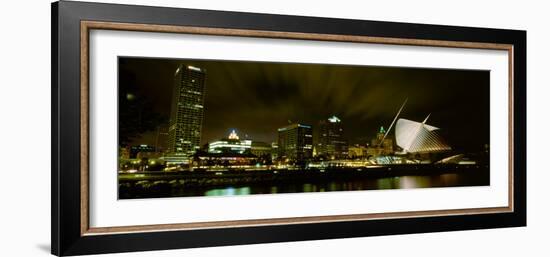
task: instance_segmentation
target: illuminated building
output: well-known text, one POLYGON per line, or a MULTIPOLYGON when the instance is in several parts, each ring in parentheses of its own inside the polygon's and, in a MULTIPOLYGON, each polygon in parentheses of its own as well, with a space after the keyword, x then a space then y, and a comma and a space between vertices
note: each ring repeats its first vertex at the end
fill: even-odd
POLYGON ((367 155, 367 147, 360 145, 354 145, 348 147, 348 157, 353 159, 366 157, 367 155))
POLYGON ((337 116, 333 116, 325 120, 319 121, 319 129, 318 144, 316 148, 316 155, 324 156, 330 159, 340 159, 348 157, 348 145, 346 141, 343 136, 343 129, 341 120, 337 116))
POLYGON ((130 152, 128 147, 119 147, 119 159, 130 159, 130 152))
POLYGON ((388 132, 384 131, 382 126, 377 138, 379 140, 383 140, 377 144, 385 148, 384 144, 388 133, 391 129, 394 123, 396 124, 395 134, 396 144, 403 149, 402 153, 431 153, 451 150, 451 148, 443 139, 439 133, 439 128, 425 124, 426 123, 430 115, 425 118, 423 122, 417 122, 402 118, 398 118, 406 104, 408 99, 406 99, 399 109, 390 126, 388 132))
POLYGON ((166 152, 169 135, 168 130, 168 125, 164 124, 166 125, 161 125, 157 127, 156 135, 155 140, 155 148, 157 152, 166 152))
POLYGON ((138 157, 138 153, 139 154, 143 155, 143 153, 153 153, 155 152, 155 148, 156 147, 143 144, 142 145, 134 146, 131 147, 129 153, 129 158, 134 159, 138 157))
POLYGON ((207 168, 215 166, 219 166, 227 168, 242 168, 246 166, 255 165, 257 162, 257 157, 251 153, 252 144, 252 140, 241 140, 235 130, 232 130, 228 136, 217 141, 212 142, 208 144, 208 152, 200 152, 195 155, 193 166, 207 168))
POLYGON ((257 141, 253 141, 251 147, 251 153, 258 157, 263 156, 269 156, 270 159, 271 157, 272 147, 270 144, 263 142, 257 141))
POLYGON ((272 160, 276 160, 278 157, 279 152, 278 151, 278 144, 276 142, 272 142, 271 145, 272 151, 271 149, 271 154, 272 160))
POLYGON ((291 162, 301 163, 308 159, 312 157, 313 150, 312 127, 308 125, 300 124, 292 124, 285 127, 278 129, 278 158, 286 161, 291 162))
POLYGON ((369 149, 369 155, 375 155, 373 156, 382 155, 387 155, 392 154, 394 153, 393 144, 393 140, 387 137, 385 137, 386 133, 387 133, 383 126, 381 126, 376 136, 372 141, 371 139, 371 145, 369 149))
POLYGON ((209 153, 200 152, 195 154, 193 162, 193 167, 201 169, 206 169, 224 167, 222 168, 239 170, 249 168, 254 165, 258 162, 258 158, 250 152, 244 153, 209 153))
POLYGON ((396 124, 395 136, 397 145, 402 148, 404 153, 416 153, 437 152, 451 150, 451 148, 443 139, 439 133, 439 128, 425 124, 429 116, 422 122, 417 122, 405 119, 399 119, 396 124))
POLYGON ((208 153, 234 153, 238 154, 249 153, 251 150, 252 144, 252 140, 241 140, 234 129, 233 129, 227 138, 223 138, 217 141, 209 143, 208 148, 208 153))
POLYGON ((140 152, 136 154, 136 159, 157 159, 163 156, 162 155, 162 154, 158 152, 140 152))
POLYGON ((171 113, 170 122, 168 132, 168 151, 174 157, 184 159, 192 155, 200 148, 200 144, 204 111, 203 106, 204 102, 205 70, 196 67, 180 65, 176 71, 175 76, 175 84, 173 90, 171 113))

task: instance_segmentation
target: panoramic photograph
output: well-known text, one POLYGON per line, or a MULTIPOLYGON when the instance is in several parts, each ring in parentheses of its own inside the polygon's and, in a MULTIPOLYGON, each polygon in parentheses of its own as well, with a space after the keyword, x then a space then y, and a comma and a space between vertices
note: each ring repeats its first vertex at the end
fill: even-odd
POLYGON ((263 194, 304 193, 344 191, 486 186, 490 185, 489 98, 490 73, 486 70, 465 70, 302 63, 118 57, 118 199, 173 197, 230 196, 263 194))

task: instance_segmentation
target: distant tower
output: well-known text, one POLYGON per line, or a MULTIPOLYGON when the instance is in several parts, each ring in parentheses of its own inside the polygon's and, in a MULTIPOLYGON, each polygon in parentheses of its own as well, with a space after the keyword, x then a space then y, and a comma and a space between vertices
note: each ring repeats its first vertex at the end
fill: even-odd
POLYGON ((377 134, 376 139, 377 137, 378 142, 380 142, 384 139, 386 131, 383 126, 381 126, 378 133, 377 134))
POLYGON ((385 127, 381 126, 376 136, 371 142, 371 147, 373 147, 377 149, 377 151, 376 155, 381 155, 379 154, 385 155, 392 154, 393 152, 393 140, 387 137, 386 138, 387 131, 383 128, 385 127))
POLYGON ((346 158, 348 154, 348 146, 347 142, 344 138, 344 132, 341 121, 337 116, 333 116, 325 120, 319 122, 319 140, 318 144, 317 155, 323 155, 329 158, 334 159, 339 159, 346 158))
POLYGON ((277 147, 278 153, 278 157, 281 158, 287 159, 291 162, 302 163, 306 160, 312 157, 313 150, 312 127, 308 125, 300 124, 292 124, 285 127, 278 129, 278 142, 277 147))
POLYGON ((204 95, 206 71, 197 67, 180 65, 176 71, 175 76, 175 84, 173 90, 172 103, 169 129, 168 130, 168 146, 169 150, 173 155, 188 157, 192 155, 200 148, 200 144, 204 111, 204 95))

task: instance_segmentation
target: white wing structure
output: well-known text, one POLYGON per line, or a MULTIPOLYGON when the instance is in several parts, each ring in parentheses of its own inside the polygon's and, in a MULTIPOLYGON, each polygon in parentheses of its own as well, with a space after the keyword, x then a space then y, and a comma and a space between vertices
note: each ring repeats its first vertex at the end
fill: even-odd
POLYGON ((425 124, 427 119, 423 122, 417 122, 401 118, 397 121, 395 129, 396 144, 406 152, 412 153, 435 152, 451 150, 451 148, 438 133, 439 128, 425 124))

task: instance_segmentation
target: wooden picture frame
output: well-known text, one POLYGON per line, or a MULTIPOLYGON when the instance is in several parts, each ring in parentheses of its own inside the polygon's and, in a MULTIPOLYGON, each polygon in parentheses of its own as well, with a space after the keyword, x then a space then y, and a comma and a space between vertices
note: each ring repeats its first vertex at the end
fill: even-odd
POLYGON ((229 12, 61 1, 52 4, 52 251, 55 255, 71 255, 228 245, 353 237, 522 226, 526 225, 526 31, 367 21, 229 12), (509 82, 509 105, 508 116, 510 145, 508 151, 509 172, 508 206, 502 207, 339 215, 224 221, 215 221, 172 224, 128 226, 102 227, 89 227, 89 129, 89 30, 105 30, 153 32, 320 41, 367 43, 477 49, 495 49, 508 51, 509 82))

